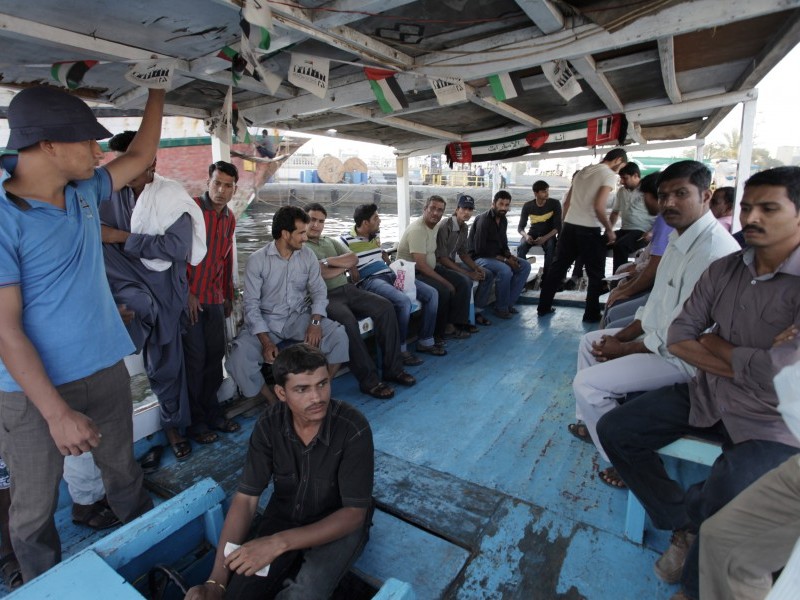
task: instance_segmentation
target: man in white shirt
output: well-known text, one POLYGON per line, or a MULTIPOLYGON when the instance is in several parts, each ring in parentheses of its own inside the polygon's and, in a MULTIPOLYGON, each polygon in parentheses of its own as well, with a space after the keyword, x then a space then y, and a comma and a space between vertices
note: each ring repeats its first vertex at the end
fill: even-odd
MULTIPOLYGON (((671 354, 667 349, 666 341, 668 328, 704 271, 713 261, 739 249, 738 243, 718 223, 709 209, 711 172, 701 162, 683 161, 669 166, 658 179, 659 208, 666 222, 676 230, 670 235, 670 242, 659 265, 653 289, 646 304, 638 309, 635 320, 625 328, 606 329, 590 332, 583 336, 578 353, 578 370, 572 386, 576 399, 576 416, 586 423, 570 425, 569 431, 584 440, 591 439, 604 459, 608 459, 597 437, 596 426, 601 416, 618 405, 618 400, 631 392, 652 390, 669 385, 686 382, 694 375, 694 368, 671 354)), ((599 473, 602 480, 615 487, 625 487, 611 467, 599 473)))
POLYGON ((627 162, 627 155, 624 149, 616 148, 607 153, 600 163, 586 167, 577 173, 564 202, 564 224, 557 244, 555 260, 541 289, 538 308, 538 317, 545 317, 556 311, 551 307, 554 296, 570 265, 579 257, 583 259, 589 281, 587 289, 586 304, 583 321, 589 323, 599 322, 602 317, 599 300, 602 291, 605 266, 606 245, 601 230, 605 229, 605 241, 612 245, 617 239, 606 213, 608 198, 617 181, 617 173, 627 162))
POLYGON ((617 191, 609 220, 613 228, 616 223, 617 219, 621 217, 621 228, 616 231, 616 241, 613 246, 613 269, 615 274, 618 268, 627 262, 629 256, 637 250, 646 246, 648 242, 645 238, 645 234, 652 229, 655 219, 655 215, 651 215, 645 204, 643 194, 640 189, 640 171, 637 164, 630 162, 620 169, 619 176, 622 185, 617 191))

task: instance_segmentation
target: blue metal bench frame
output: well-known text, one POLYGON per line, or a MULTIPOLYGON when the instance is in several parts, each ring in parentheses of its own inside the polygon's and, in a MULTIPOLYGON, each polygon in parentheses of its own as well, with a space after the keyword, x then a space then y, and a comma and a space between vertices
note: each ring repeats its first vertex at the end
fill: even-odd
MULTIPOLYGON (((719 444, 710 441, 694 438, 684 437, 658 450, 659 454, 704 465, 711 466, 721 453, 721 448, 719 444)), ((637 543, 641 544, 643 539, 645 516, 645 509, 633 493, 628 491, 627 508, 624 533, 626 538, 637 543)))

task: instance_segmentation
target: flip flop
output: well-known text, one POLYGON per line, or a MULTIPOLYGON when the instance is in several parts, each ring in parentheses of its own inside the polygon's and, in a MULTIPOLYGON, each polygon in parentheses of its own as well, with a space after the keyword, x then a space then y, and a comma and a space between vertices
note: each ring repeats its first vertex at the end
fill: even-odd
POLYGON ((201 444, 210 444, 216 442, 220 437, 213 431, 207 429, 199 432, 187 433, 188 437, 189 437, 195 442, 201 444))
POLYGON ((178 442, 171 443, 171 448, 178 462, 183 462, 188 459, 192 451, 192 448, 190 442, 186 440, 178 442))
POLYGON ((8 588, 13 590, 22 586, 23 584, 23 580, 19 563, 14 553, 12 552, 0 558, 0 575, 8 588))
POLYGON ((619 490, 623 490, 629 488, 622 479, 617 471, 614 467, 609 467, 598 472, 599 479, 608 486, 619 490))
POLYGON ((578 439, 585 442, 589 443, 593 443, 591 437, 585 424, 581 423, 572 423, 568 425, 568 432, 578 439))
POLYGON ((402 371, 397 374, 385 377, 386 380, 394 382, 404 386, 410 387, 416 384, 416 379, 408 373, 402 371))
POLYGON ((159 468, 164 448, 160 444, 152 448, 141 458, 140 463, 142 469, 145 474, 149 474, 154 472, 159 468))
POLYGON ((234 421, 230 419, 222 418, 212 425, 212 429, 225 433, 233 433, 238 431, 241 429, 241 425, 234 421))
POLYGON ((481 313, 477 313, 475 316, 475 321, 478 325, 487 326, 491 325, 491 321, 490 321, 481 313))
POLYGON ((384 383, 380 382, 369 390, 362 389, 362 392, 380 400, 386 400, 390 399, 394 396, 395 392, 391 387, 384 383))

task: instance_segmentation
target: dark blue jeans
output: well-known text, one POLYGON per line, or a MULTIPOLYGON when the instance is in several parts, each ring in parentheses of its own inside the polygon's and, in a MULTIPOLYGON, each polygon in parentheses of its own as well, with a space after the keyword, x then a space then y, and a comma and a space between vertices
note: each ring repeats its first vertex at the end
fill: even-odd
POLYGON ((555 259, 548 273, 541 290, 538 309, 540 314, 547 312, 552 308, 553 299, 558 288, 565 277, 570 266, 578 257, 582 258, 588 279, 585 313, 585 317, 598 320, 601 315, 599 300, 603 285, 606 249, 599 227, 586 227, 565 223, 557 243, 555 259))
MULTIPOLYGON (((643 505, 657 528, 669 530, 687 529, 696 533, 703 521, 711 516, 762 475, 781 464, 800 449, 777 442, 756 439, 733 444, 721 421, 709 429, 689 426, 690 399, 688 384, 677 384, 640 395, 605 414, 597 424, 597 433, 602 445, 621 477, 643 505), (686 435, 692 435, 722 442, 722 454, 713 465, 707 479, 684 490, 668 476, 656 450, 686 435)), ((690 597, 697 598, 699 585, 698 542, 696 541, 687 558, 682 577, 683 588, 690 597)))
MULTIPOLYGON (((544 253, 544 261, 543 266, 542 281, 545 280, 551 267, 555 257, 557 242, 557 236, 552 236, 541 246, 544 253)), ((526 259, 528 252, 533 246, 524 241, 517 246, 517 256, 522 259, 526 259)))

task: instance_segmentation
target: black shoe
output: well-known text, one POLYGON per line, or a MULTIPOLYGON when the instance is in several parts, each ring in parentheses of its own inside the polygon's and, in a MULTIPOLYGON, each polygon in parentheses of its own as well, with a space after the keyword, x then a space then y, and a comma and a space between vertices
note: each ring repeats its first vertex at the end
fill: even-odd
POLYGON ((582 321, 584 323, 599 323, 602 319, 602 315, 600 314, 595 315, 589 314, 584 314, 582 321))
POLYGON ((537 313, 539 318, 547 317, 550 316, 556 312, 556 309, 551 307, 552 308, 541 310, 543 309, 537 309, 537 313))
POLYGON ((72 519, 73 523, 86 526, 98 531, 113 527, 120 524, 119 520, 110 508, 109 508, 105 498, 90 505, 81 505, 73 502, 72 511, 72 519))

